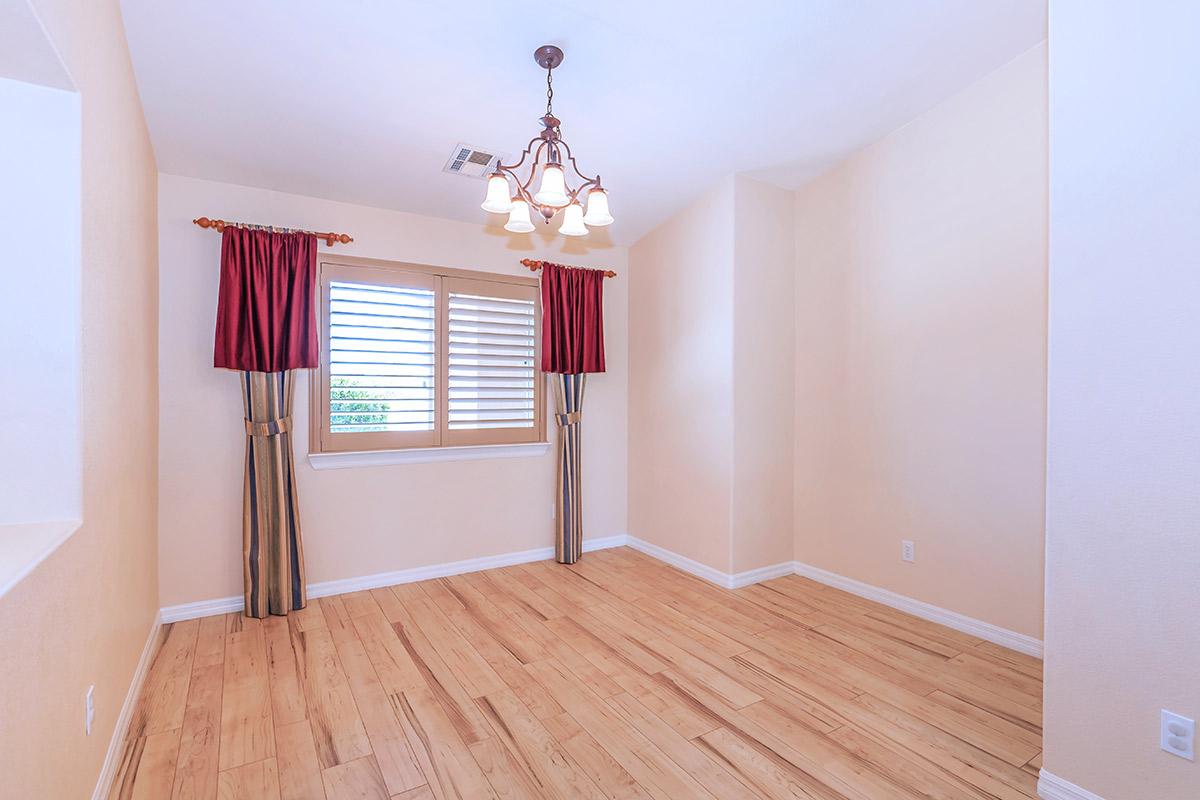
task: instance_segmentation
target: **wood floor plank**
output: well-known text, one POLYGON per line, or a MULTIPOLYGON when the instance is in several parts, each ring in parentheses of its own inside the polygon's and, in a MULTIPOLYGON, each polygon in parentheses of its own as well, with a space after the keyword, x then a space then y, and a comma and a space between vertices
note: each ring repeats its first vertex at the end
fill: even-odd
POLYGON ((801 577, 790 575, 730 592, 625 547, 590 553, 574 566, 539 562, 323 598, 287 616, 257 620, 235 612, 166 626, 121 753, 110 799, 165 798, 172 800, 340 800, 345 797, 408 800, 579 798, 583 800, 918 800, 1033 800, 1042 762, 1041 661, 801 577))
POLYGON ((530 770, 528 765, 511 750, 492 737, 468 746, 474 759, 486 777, 497 796, 502 800, 537 800, 548 796, 539 787, 538 779, 530 770))
POLYGON ((448 666, 417 624, 410 611, 404 606, 405 619, 392 624, 394 637, 399 641, 420 676, 420 686, 429 691, 444 709, 455 729, 464 742, 469 743, 480 741, 488 736, 487 726, 474 702, 457 677, 448 666))
POLYGON ((239 766, 219 773, 218 800, 279 800, 280 796, 276 760, 272 758, 239 766))
MULTIPOLYGON (((389 793, 395 794, 424 785, 427 781, 419 766, 402 727, 380 682, 349 615, 349 609, 343 605, 339 597, 322 598, 328 627, 332 635, 379 769, 384 778, 389 793)), ((375 614, 379 612, 369 594, 365 597, 372 605, 375 614)), ((373 613, 360 605, 360 613, 373 613)))
POLYGON ((525 666, 551 691, 555 698, 648 793, 664 800, 683 797, 696 798, 711 798, 711 794, 690 775, 657 749, 638 732, 623 723, 621 717, 583 684, 574 679, 564 668, 551 660, 525 666))
POLYGON ((675 731, 654 713, 629 694, 623 693, 606 699, 610 706, 616 709, 626 723, 638 731, 649 741, 697 780, 717 798, 762 798, 766 796, 739 778, 675 731))
POLYGON ((973 651, 977 655, 1000 661, 1011 667, 1040 682, 1042 678, 1043 665, 1041 660, 1033 656, 1018 652, 987 641, 977 644, 973 651))
POLYGON ((497 798, 496 794, 455 726, 431 691, 425 687, 391 695, 392 702, 411 732, 410 740, 415 742, 415 746, 430 788, 437 798, 497 798))
POLYGON ((775 759, 723 728, 718 728, 696 739, 697 746, 714 760, 722 764, 744 784, 753 788, 755 792, 772 800, 845 800, 844 796, 806 778, 803 774, 787 765, 782 765, 775 759))
POLYGON ((196 651, 199 621, 192 619, 167 625, 163 640, 144 683, 137 709, 130 727, 130 735, 139 737, 182 728, 192 667, 196 651))
POLYGON ((389 800, 390 795, 381 772, 373 756, 369 755, 322 770, 322 776, 327 800, 389 800))
POLYGON ((307 705, 299 676, 303 666, 298 661, 296 640, 302 635, 298 625, 290 623, 288 617, 272 616, 263 622, 274 725, 281 726, 307 719, 307 705))
MULTIPOLYGON (((172 800, 213 800, 216 796, 223 688, 223 664, 215 663, 193 669, 182 729, 174 782, 171 796, 172 800)), ((222 625, 220 637, 223 642, 224 634, 222 625)))
POLYGON ((276 758, 281 800, 325 800, 325 795, 318 758, 310 724, 307 719, 276 727, 276 758))
POLYGON ((913 754, 905 754, 901 749, 890 749, 848 725, 831 732, 830 737, 861 762, 871 765, 875 770, 887 775, 893 780, 910 789, 920 797, 926 797, 930 800, 989 800, 990 796, 949 774, 937 769, 913 754))
POLYGON ((238 629, 226 635, 226 646, 223 667, 223 691, 219 753, 219 767, 222 771, 274 757, 274 736, 266 651, 261 622, 255 618, 236 625, 238 629))
POLYGON ((301 679, 318 756, 322 770, 371 754, 372 749, 335 647, 332 635, 327 626, 302 632, 296 641, 303 651, 297 654, 302 667, 301 679))
POLYGON ((157 800, 170 797, 180 740, 180 730, 162 732, 129 740, 126 754, 109 796, 111 800, 157 800))
POLYGON ((507 617, 496 617, 467 604, 475 601, 466 599, 447 581, 441 581, 445 590, 435 602, 460 634, 468 640, 473 648, 489 665, 505 686, 515 692, 523 703, 540 719, 562 713, 562 709, 545 690, 521 667, 532 660, 531 653, 539 654, 539 659, 548 657, 544 650, 523 636, 507 617))
POLYGON ((423 786, 400 794, 394 795, 390 800, 438 800, 429 786, 423 786))
POLYGON ((431 599, 424 599, 404 604, 412 615, 412 619, 470 697, 475 698, 500 691, 505 685, 490 665, 460 633, 449 619, 431 599))
POLYGON ((198 635, 195 656, 193 662, 193 669, 223 663, 225 644, 225 621, 223 616, 217 615, 202 618, 198 620, 198 635))
POLYGON ((593 800, 603 800, 604 795, 544 727, 511 691, 506 690, 479 698, 477 702, 494 733, 494 737, 532 777, 539 796, 565 798, 589 798, 593 800))

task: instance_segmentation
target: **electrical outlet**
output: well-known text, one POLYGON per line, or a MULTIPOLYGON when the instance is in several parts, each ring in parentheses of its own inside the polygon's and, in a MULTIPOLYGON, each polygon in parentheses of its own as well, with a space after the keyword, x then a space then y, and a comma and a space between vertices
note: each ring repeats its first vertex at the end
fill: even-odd
POLYGON ((1164 709, 1161 713, 1160 724, 1160 746, 1164 751, 1188 760, 1195 760, 1194 748, 1196 722, 1192 720, 1164 709))
POLYGON ((908 540, 902 540, 902 545, 901 556, 903 561, 911 563, 915 561, 915 546, 913 541, 908 540))
POLYGON ((94 701, 94 684, 88 687, 85 699, 85 732, 87 736, 91 734, 95 714, 94 701))

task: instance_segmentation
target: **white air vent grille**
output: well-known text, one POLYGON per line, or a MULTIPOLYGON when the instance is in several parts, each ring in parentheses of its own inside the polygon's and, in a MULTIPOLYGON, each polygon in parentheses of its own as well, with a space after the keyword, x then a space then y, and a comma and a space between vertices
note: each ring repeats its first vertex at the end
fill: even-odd
POLYGON ((443 170, 444 172, 478 178, 485 178, 493 171, 495 166, 501 159, 499 155, 485 150, 460 143, 453 150, 443 170))

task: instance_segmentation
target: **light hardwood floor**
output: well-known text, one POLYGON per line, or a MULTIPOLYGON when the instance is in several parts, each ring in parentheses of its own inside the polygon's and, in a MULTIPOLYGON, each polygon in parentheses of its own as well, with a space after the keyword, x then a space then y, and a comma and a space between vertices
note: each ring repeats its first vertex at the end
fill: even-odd
POLYGON ((793 575, 735 591, 723 590, 626 548, 593 552, 571 568, 544 562, 315 600, 301 613, 259 621, 233 614, 175 623, 168 630, 139 700, 111 798, 225 799, 358 798, 588 798, 596 800, 717 798, 906 799, 970 800, 1034 798, 1041 746, 1041 662, 793 575))

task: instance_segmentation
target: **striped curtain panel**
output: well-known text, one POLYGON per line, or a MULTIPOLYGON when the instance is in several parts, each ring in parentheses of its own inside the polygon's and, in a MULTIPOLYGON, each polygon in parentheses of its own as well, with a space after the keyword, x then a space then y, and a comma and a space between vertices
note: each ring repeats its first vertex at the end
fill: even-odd
POLYGON ((581 470, 580 427, 581 411, 587 373, 551 374, 556 396, 556 421, 558 429, 558 453, 556 507, 556 535, 555 539, 556 559, 559 563, 572 564, 578 561, 582 554, 583 533, 581 499, 581 470))
POLYGON ((294 371, 276 372, 242 371, 241 376, 247 438, 244 486, 243 541, 245 612, 248 617, 264 618, 271 614, 282 615, 306 605, 305 578, 291 436, 294 371))

